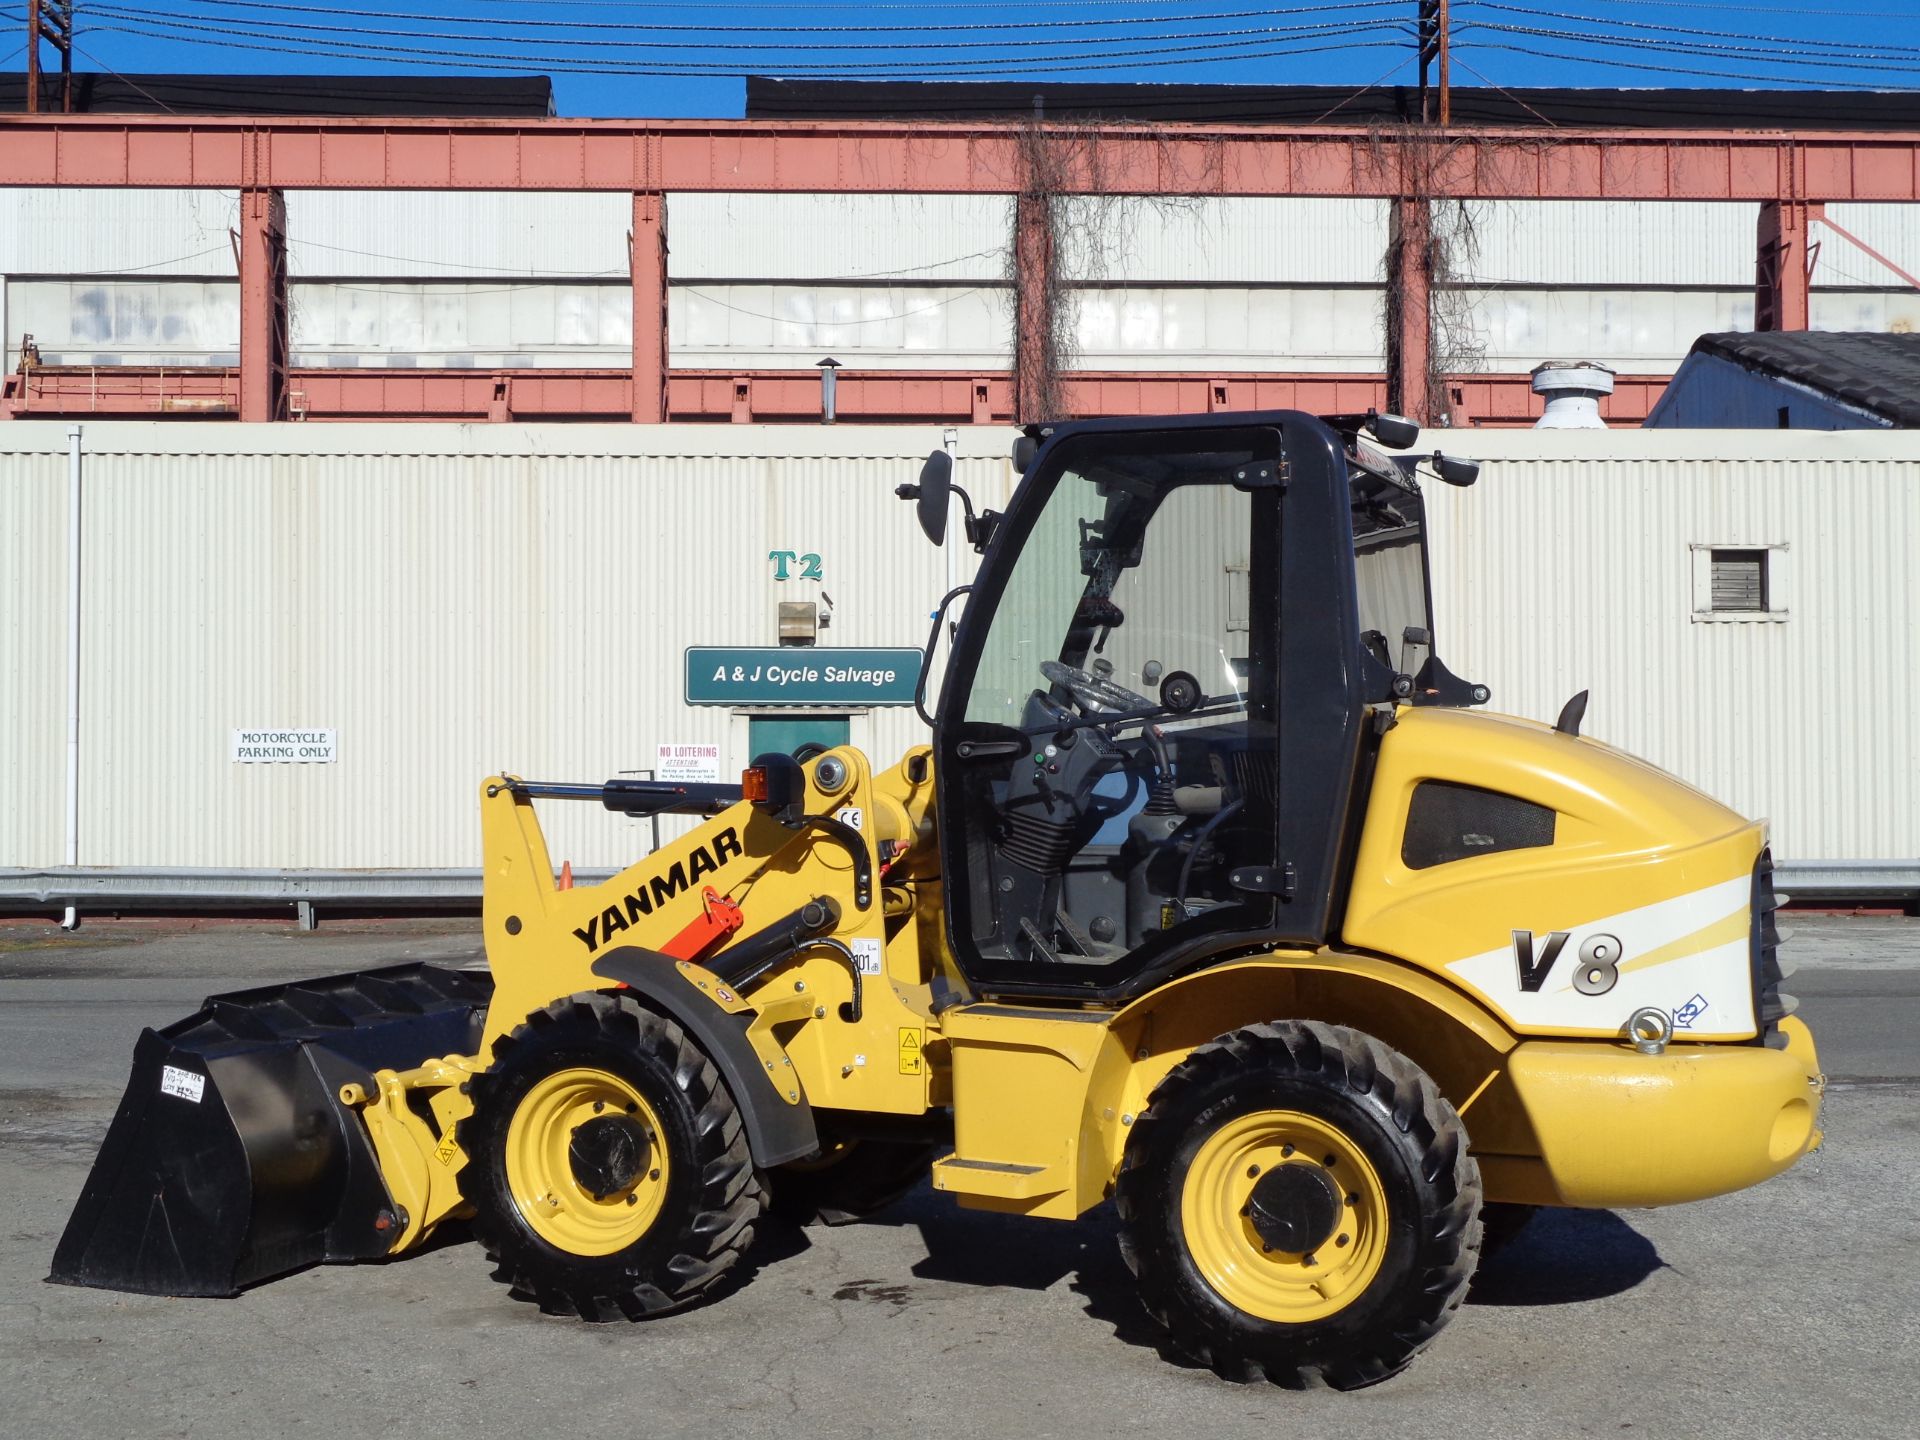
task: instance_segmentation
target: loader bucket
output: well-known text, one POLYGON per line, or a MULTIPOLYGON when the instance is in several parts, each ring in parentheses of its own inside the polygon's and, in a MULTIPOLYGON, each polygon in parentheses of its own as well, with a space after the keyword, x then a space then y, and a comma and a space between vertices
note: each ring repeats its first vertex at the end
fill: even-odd
POLYGON ((210 997, 196 1014, 159 1030, 145 1029, 137 1043, 128 1087, 53 1259, 50 1282, 171 1296, 230 1296, 249 1284, 322 1261, 372 1260, 387 1254, 397 1232, 394 1209, 364 1125, 338 1098, 342 1083, 367 1081, 375 1069, 406 1069, 443 1055, 475 1052, 492 986, 488 974, 413 964, 210 997))

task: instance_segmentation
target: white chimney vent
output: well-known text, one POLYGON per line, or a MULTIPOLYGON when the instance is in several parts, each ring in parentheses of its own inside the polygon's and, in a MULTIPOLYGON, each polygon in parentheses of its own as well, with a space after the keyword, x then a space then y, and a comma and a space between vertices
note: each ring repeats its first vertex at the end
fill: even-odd
POLYGON ((1613 393, 1615 372, 1607 367, 1589 361, 1548 361, 1531 371, 1531 389, 1546 398, 1544 412, 1533 428, 1606 428, 1598 407, 1599 398, 1613 393))

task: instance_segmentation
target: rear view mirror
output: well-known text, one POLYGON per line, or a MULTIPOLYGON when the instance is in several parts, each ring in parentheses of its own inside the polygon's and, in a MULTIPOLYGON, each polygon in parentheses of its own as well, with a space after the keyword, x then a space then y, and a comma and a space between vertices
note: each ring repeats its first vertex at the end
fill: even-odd
POLYGON ((1011 455, 1011 463, 1016 473, 1024 476, 1030 467, 1039 447, 1038 442, 1033 436, 1023 435, 1014 440, 1011 455))
POLYGON ((1478 461, 1445 455, 1436 450, 1431 462, 1435 471, 1441 480, 1453 486, 1462 487, 1471 486, 1477 478, 1481 467, 1478 461))
POLYGON ((928 456, 919 478, 916 514, 919 525, 930 542, 937 546, 943 545, 948 521, 953 465, 952 455, 944 450, 935 450, 928 456))
POLYGON ((1415 422, 1399 415, 1370 413, 1364 427, 1372 436, 1383 444, 1396 449, 1408 449, 1418 442, 1420 427, 1415 422))

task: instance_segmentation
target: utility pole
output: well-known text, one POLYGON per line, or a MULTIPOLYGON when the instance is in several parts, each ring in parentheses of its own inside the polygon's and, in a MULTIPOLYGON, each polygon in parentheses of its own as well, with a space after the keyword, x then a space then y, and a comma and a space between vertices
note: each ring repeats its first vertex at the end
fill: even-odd
POLYGON ((1444 128, 1451 125, 1450 48, 1450 0, 1438 0, 1438 39, 1437 44, 1439 87, 1439 123, 1444 128))
POLYGON ((73 0, 27 0, 27 113, 38 113, 41 108, 41 61, 40 48, 43 41, 53 46, 61 61, 61 111, 70 113, 72 109, 72 72, 73 0))
POLYGON ((1418 84, 1421 125, 1431 123, 1429 95, 1429 66, 1442 52, 1438 34, 1445 0, 1418 0, 1417 9, 1418 84))

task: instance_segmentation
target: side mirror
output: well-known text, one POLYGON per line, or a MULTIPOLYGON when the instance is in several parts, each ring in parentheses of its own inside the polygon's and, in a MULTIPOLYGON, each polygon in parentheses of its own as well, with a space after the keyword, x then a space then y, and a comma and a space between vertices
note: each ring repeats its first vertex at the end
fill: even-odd
POLYGON ((1382 414, 1370 412, 1365 425, 1366 431, 1383 444, 1396 449, 1408 449, 1418 442, 1421 427, 1410 419, 1395 414, 1382 414))
POLYGON ((952 484, 953 458, 946 450, 935 450, 928 457, 919 477, 916 514, 920 527, 930 542, 936 546, 943 545, 947 528, 952 484))
POLYGON ((1446 483, 1459 487, 1470 487, 1477 478, 1481 467, 1478 461, 1449 456, 1436 450, 1432 458, 1432 465, 1439 478, 1446 483))
POLYGON ((1016 474, 1024 476, 1035 458, 1039 447, 1038 442, 1033 436, 1021 435, 1015 439, 1012 447, 1011 462, 1016 474))

